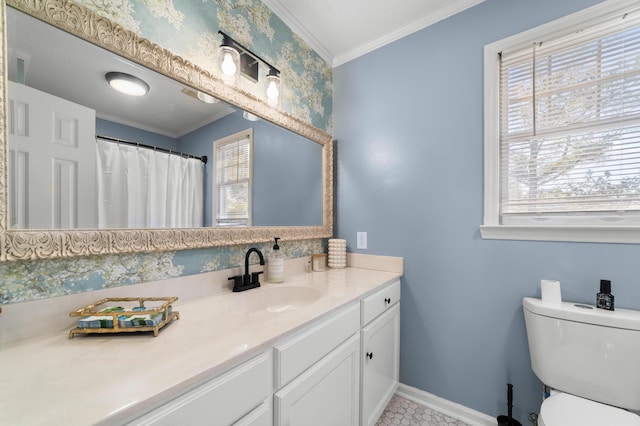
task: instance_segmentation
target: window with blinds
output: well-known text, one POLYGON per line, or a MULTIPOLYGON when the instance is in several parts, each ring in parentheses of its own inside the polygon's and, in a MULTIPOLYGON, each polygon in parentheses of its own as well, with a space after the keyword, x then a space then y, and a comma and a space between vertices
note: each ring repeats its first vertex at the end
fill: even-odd
POLYGON ((215 217, 215 225, 220 226, 251 226, 251 203, 253 164, 253 133, 250 129, 214 142, 214 156, 215 160, 213 210, 215 217))
POLYGON ((636 0, 617 0, 604 2, 537 27, 484 46, 484 219, 480 228, 483 239, 640 243, 640 3, 636 0))
MULTIPOLYGON (((511 225, 529 229, 547 227, 586 227, 639 226, 640 222, 640 9, 636 1, 607 2, 531 30, 485 46, 485 215, 482 237, 509 238, 503 234, 511 225)), ((547 233, 546 237, 532 237, 520 233, 515 239, 559 239, 547 233)), ((570 240, 587 241, 591 239, 570 235, 570 240)))
POLYGON ((592 216, 638 215, 640 211, 640 18, 640 13, 633 11, 585 26, 568 35, 535 40, 524 48, 499 52, 499 117, 500 218, 502 224, 515 224, 543 217, 553 223, 588 223, 592 216))

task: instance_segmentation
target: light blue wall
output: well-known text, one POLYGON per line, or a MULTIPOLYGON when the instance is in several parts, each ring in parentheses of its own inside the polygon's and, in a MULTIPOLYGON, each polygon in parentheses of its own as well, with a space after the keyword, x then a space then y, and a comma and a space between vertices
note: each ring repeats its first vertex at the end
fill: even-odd
POLYGON ((299 135, 260 120, 254 126, 253 226, 322 226, 322 145, 305 139, 299 135))
POLYGON ((337 235, 348 240, 349 251, 404 256, 406 269, 402 284, 401 348, 400 381, 493 416, 506 413, 506 382, 514 383, 516 416, 525 425, 528 413, 540 409, 540 385, 530 367, 521 301, 524 296, 539 296, 539 279, 560 279, 564 300, 594 303, 600 278, 612 279, 617 306, 640 309, 640 247, 632 245, 482 240, 479 230, 483 215, 483 46, 597 3, 593 0, 491 0, 334 69, 334 121, 337 144, 337 235), (367 231, 369 249, 365 252, 355 248, 356 231, 367 231))

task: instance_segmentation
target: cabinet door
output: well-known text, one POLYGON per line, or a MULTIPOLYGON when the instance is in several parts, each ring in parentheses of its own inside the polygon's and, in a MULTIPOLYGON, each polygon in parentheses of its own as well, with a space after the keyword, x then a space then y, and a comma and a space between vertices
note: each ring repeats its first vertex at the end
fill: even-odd
POLYGON ((274 395, 275 425, 284 426, 325 426, 329 425, 354 426, 359 425, 359 376, 360 340, 357 333, 274 395))
POLYGON ((362 362, 361 389, 361 425, 374 425, 396 390, 399 382, 399 351, 400 313, 399 302, 367 326, 361 331, 362 341, 361 357, 362 362))

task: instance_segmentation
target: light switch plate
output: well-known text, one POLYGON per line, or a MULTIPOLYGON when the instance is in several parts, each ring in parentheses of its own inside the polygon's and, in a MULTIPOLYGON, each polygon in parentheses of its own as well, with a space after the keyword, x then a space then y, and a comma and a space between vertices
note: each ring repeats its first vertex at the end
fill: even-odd
POLYGON ((367 249, 367 232, 357 232, 357 249, 367 249))

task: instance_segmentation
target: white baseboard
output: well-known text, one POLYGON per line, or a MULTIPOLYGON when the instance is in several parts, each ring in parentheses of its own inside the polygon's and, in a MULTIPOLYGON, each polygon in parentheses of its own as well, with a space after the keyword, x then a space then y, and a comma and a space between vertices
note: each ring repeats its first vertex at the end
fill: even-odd
POLYGON ((400 396, 420 404, 444 414, 457 419, 474 426, 496 426, 497 422, 496 418, 490 416, 457 403, 441 398, 437 396, 413 387, 401 383, 395 393, 400 396))

